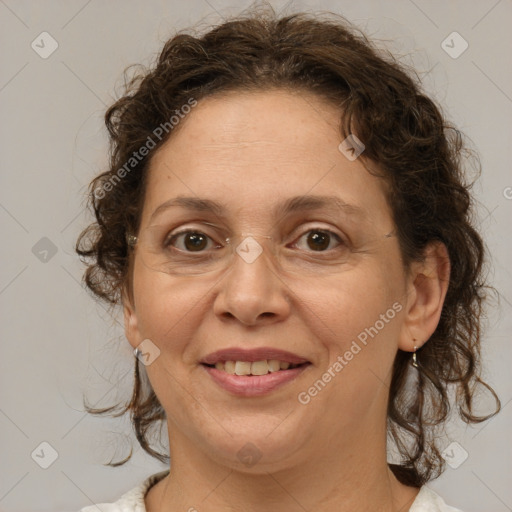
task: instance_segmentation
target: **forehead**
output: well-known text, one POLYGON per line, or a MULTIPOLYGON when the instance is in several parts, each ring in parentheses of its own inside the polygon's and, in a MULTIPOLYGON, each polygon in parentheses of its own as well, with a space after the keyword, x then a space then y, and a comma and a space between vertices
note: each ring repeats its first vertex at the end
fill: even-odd
POLYGON ((342 112, 332 104, 310 93, 273 90, 262 92, 231 92, 205 98, 183 119, 178 129, 153 156, 150 167, 143 218, 150 214, 163 203, 180 196, 204 198, 221 203, 238 215, 243 215, 250 210, 265 212, 273 211, 277 202, 303 195, 338 196, 343 203, 352 204, 370 216, 373 210, 380 211, 379 215, 389 214, 382 181, 369 173, 360 160, 350 161, 341 153, 338 147, 342 140, 339 128, 342 112))

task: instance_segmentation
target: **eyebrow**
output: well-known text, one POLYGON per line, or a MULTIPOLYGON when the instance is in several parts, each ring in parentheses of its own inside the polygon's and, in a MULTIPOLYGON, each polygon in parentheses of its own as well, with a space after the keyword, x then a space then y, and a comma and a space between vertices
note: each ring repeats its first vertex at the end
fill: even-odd
MULTIPOLYGON (((337 196, 315 195, 305 195, 292 197, 277 205, 272 212, 273 216, 279 216, 297 212, 318 210, 323 208, 332 209, 339 209, 345 213, 361 217, 365 217, 365 210, 358 206, 347 203, 337 196)), ((174 207, 179 207, 200 212, 209 212, 224 218, 227 207, 222 203, 208 199, 193 197, 178 196, 163 203, 157 207, 151 215, 151 220, 164 211, 174 207)))

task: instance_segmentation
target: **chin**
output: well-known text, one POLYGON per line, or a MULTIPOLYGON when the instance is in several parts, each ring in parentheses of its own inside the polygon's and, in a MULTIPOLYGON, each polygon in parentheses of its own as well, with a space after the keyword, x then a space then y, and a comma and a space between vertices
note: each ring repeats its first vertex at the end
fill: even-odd
POLYGON ((305 431, 297 426, 297 432, 292 432, 284 427, 280 433, 280 428, 270 427, 262 428, 260 423, 258 428, 249 428, 241 429, 232 436, 222 429, 219 437, 214 435, 204 440, 203 446, 216 462, 221 462, 234 470, 254 474, 264 474, 291 466, 298 456, 304 457, 302 438, 305 431))

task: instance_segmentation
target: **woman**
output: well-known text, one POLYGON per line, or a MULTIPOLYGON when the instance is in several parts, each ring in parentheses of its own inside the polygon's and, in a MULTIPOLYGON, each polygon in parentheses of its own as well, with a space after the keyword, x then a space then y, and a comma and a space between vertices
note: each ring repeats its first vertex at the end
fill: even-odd
MULTIPOLYGON (((424 484, 441 474, 444 462, 434 438, 449 412, 448 382, 456 386, 456 408, 466 422, 484 421, 471 411, 475 386, 485 385, 479 378, 480 315, 484 292, 482 239, 470 223, 471 199, 462 169, 464 149, 460 133, 447 124, 439 109, 395 60, 383 56, 344 19, 297 15, 279 18, 271 13, 255 13, 224 23, 198 38, 181 33, 166 42, 155 67, 136 76, 105 116, 112 147, 110 168, 91 183, 91 202, 97 219, 80 237, 76 249, 89 263, 85 282, 99 298, 123 306, 126 336, 136 355, 133 397, 118 414, 129 412, 141 446, 154 457, 171 462, 170 470, 154 475, 103 510, 163 512, 244 510, 401 511, 456 511, 424 484), (150 430, 166 421, 170 455, 157 452, 149 443, 150 430), (394 464, 387 460, 393 448, 399 454, 394 464)), ((115 407, 91 412, 112 412, 115 407)))

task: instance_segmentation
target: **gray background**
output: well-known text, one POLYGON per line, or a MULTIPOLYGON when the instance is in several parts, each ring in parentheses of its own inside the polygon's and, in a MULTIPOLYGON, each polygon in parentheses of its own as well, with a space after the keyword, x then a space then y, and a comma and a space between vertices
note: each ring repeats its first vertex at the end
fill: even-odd
MULTIPOLYGON (((223 0, 125 1, 28 1, 0 0, 2 66, 0 74, 1 144, 0 224, 2 229, 0 287, 2 354, 0 361, 0 510, 5 511, 71 511, 94 502, 113 501, 148 475, 164 468, 135 445, 133 461, 120 468, 107 468, 101 464, 126 452, 133 438, 128 421, 89 416, 82 411, 83 392, 95 406, 109 405, 130 394, 133 355, 124 339, 117 312, 114 320, 103 306, 95 303, 80 285, 82 268, 73 251, 75 239, 89 218, 84 209, 84 196, 87 184, 106 162, 106 140, 101 118, 121 82, 121 72, 129 63, 148 63, 173 31, 199 23, 205 27, 250 5, 223 0), (58 42, 58 49, 44 60, 30 45, 45 30, 58 42), (45 470, 38 465, 51 462, 52 449, 59 457, 45 470), (39 445, 47 441, 52 448, 39 445)), ((509 334, 511 326, 510 221, 512 206, 511 146, 512 70, 510 59, 512 7, 511 0, 458 1, 326 1, 292 2, 287 11, 326 9, 343 14, 374 37, 388 41, 388 47, 418 68, 427 90, 449 111, 451 119, 471 138, 481 154, 484 174, 474 189, 480 201, 480 224, 493 257, 492 280, 502 295, 501 305, 491 308, 484 345, 485 374, 502 398, 503 412, 489 422, 470 428, 455 423, 446 434, 446 445, 456 440, 455 458, 467 451, 468 457, 456 470, 449 467, 441 478, 430 485, 452 503, 468 512, 512 510, 510 433, 512 425, 509 334), (469 43, 469 48, 457 58, 450 57, 440 44, 455 30, 469 43)), ((279 11, 287 4, 278 1, 270 3, 279 11)))

